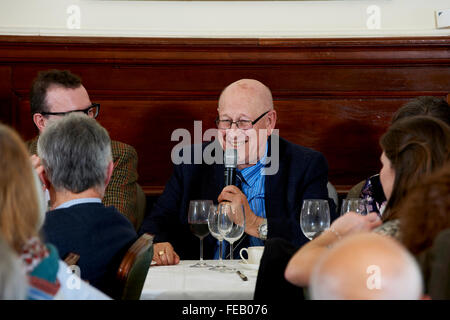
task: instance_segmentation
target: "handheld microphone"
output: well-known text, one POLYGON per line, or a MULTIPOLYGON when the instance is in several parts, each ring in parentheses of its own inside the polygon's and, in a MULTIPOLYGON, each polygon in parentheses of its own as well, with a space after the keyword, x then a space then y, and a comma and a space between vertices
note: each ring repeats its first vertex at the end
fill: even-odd
POLYGON ((228 148, 225 150, 224 161, 224 178, 225 186, 231 185, 235 185, 236 181, 236 177, 237 157, 237 150, 228 148))

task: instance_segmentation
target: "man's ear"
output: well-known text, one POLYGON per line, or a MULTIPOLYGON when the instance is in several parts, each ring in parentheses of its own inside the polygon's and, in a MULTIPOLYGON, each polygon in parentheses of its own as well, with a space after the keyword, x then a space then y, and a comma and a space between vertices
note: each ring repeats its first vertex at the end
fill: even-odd
POLYGON ((45 189, 49 190, 51 185, 51 184, 46 174, 46 172, 45 170, 43 171, 39 174, 39 178, 43 184, 44 185, 44 189, 45 189))
POLYGON ((113 172, 114 166, 114 165, 113 161, 110 161, 107 168, 107 173, 105 181, 105 189, 109 183, 113 172))
POLYGON ((41 114, 39 113, 35 113, 33 116, 33 121, 37 127, 40 133, 45 129, 46 121, 45 117, 41 114))
POLYGON ((277 117, 276 111, 275 110, 271 110, 269 113, 266 122, 267 120, 267 124, 268 136, 270 136, 271 135, 274 128, 275 128, 277 117))

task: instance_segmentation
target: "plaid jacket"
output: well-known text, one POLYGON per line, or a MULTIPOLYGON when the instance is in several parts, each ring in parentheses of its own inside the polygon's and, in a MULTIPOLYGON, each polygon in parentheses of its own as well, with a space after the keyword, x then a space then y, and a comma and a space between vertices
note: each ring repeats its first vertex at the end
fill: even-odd
MULTIPOLYGON (((137 168, 137 162, 138 158, 136 150, 131 146, 124 143, 112 140, 111 145, 114 167, 111 179, 106 189, 103 204, 106 206, 113 206, 120 212, 126 216, 135 227, 137 222, 136 212, 137 206, 137 181, 138 177, 137 168)), ((26 142, 28 149, 31 154, 37 154, 37 143, 38 137, 36 137, 31 140, 26 142)))

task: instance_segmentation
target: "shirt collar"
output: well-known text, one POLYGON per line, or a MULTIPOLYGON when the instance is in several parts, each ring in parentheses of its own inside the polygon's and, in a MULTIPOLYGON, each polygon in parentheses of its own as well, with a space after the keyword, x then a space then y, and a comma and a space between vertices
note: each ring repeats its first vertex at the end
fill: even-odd
POLYGON ((89 203, 101 203, 101 199, 97 198, 82 198, 78 199, 70 200, 66 202, 65 202, 54 209, 61 209, 70 207, 75 205, 89 203))
POLYGON ((237 169, 237 170, 242 176, 244 180, 243 182, 247 184, 251 187, 252 187, 261 176, 263 176, 265 165, 266 167, 267 153, 268 147, 268 143, 267 141, 265 152, 263 157, 254 165, 250 167, 245 168, 241 170, 237 169))

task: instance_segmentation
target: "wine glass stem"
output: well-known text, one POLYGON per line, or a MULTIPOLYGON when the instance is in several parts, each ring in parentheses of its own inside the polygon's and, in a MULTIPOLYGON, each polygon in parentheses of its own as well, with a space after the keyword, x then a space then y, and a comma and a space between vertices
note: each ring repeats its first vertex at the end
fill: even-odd
POLYGON ((230 243, 230 260, 233 260, 233 243, 230 243))
POLYGON ((223 263, 222 257, 223 251, 223 240, 220 240, 219 243, 219 264, 222 265, 223 263))
POLYGON ((203 261, 203 238, 200 238, 200 261, 203 261))

